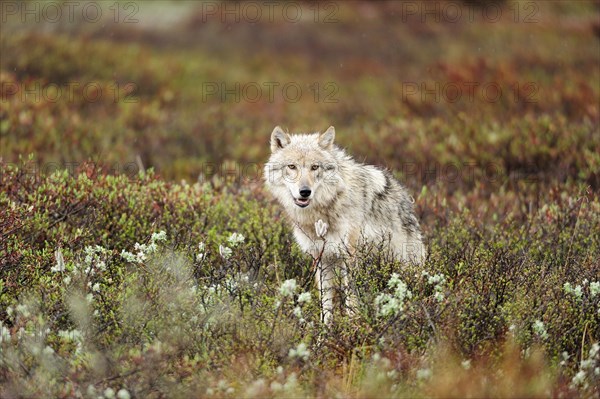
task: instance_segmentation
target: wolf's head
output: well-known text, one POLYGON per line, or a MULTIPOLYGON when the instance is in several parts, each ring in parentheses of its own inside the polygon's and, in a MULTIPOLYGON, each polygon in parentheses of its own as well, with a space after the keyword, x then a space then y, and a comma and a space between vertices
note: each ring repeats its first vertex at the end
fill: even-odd
POLYGON ((290 206, 304 208, 311 206, 326 206, 343 187, 339 167, 339 159, 341 151, 334 146, 335 130, 333 126, 329 127, 324 133, 289 135, 277 125, 271 135, 271 156, 265 167, 265 176, 266 185, 278 200, 286 207, 290 206))

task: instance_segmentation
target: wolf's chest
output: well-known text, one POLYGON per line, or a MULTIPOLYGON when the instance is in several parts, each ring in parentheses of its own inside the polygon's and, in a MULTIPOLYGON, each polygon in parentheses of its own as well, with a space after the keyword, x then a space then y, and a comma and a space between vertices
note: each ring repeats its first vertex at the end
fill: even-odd
POLYGON ((302 225, 298 224, 294 226, 294 235, 297 242, 302 249, 314 257, 318 256, 322 252, 325 254, 339 254, 346 251, 350 244, 353 229, 349 225, 343 224, 332 224, 322 219, 328 225, 325 232, 316 225, 316 223, 302 225))

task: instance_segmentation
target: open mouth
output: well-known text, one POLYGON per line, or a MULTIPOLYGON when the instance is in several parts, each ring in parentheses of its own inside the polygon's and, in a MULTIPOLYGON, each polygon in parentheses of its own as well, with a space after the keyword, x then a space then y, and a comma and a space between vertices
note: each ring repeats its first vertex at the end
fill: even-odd
POLYGON ((308 198, 301 198, 297 199, 294 199, 295 204, 303 208, 309 205, 310 201, 310 199, 308 198))

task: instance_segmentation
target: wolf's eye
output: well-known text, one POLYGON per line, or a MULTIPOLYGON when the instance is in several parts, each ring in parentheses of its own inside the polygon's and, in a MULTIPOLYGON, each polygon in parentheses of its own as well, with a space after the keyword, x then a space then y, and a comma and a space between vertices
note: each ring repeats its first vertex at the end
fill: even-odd
POLYGON ((286 166, 291 170, 295 170, 296 168, 297 167, 293 164, 290 164, 286 166))
POLYGON ((319 169, 319 165, 317 164, 315 164, 311 166, 311 170, 314 171, 318 170, 319 169))

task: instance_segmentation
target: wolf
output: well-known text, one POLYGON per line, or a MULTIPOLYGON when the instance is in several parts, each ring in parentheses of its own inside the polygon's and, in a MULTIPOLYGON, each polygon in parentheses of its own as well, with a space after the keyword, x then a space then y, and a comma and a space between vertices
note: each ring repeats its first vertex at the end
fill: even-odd
MULTIPOLYGON (((413 200, 404 187, 387 170, 357 162, 341 148, 334 144, 335 130, 332 125, 324 133, 302 134, 288 134, 278 126, 272 131, 270 141, 271 155, 264 167, 264 178, 266 187, 285 210, 293 226, 294 238, 301 249, 312 256, 318 264, 315 276, 321 299, 323 321, 329 325, 332 317, 334 285, 336 274, 342 276, 344 280, 342 291, 347 290, 348 282, 348 261, 359 246, 368 243, 384 243, 383 247, 394 259, 419 265, 424 261, 426 253, 419 224, 413 209, 413 200)), ((347 309, 351 309, 357 299, 352 295, 345 295, 347 309)))

